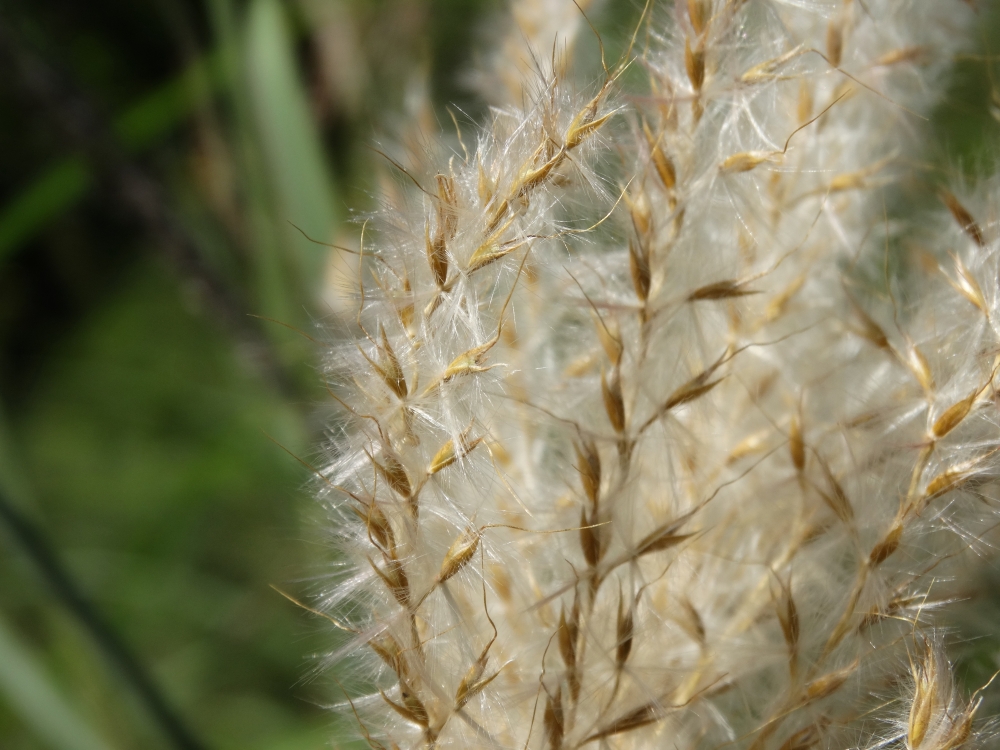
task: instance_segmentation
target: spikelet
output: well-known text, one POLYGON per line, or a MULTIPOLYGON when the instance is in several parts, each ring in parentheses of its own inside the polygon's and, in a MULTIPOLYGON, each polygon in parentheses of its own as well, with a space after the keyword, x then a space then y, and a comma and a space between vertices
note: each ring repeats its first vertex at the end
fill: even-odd
POLYGON ((329 374, 342 416, 331 436, 321 492, 350 565, 321 606, 350 613, 351 646, 372 652, 366 692, 351 697, 363 734, 373 747, 744 747, 752 750, 856 747, 874 713, 900 732, 869 743, 952 750, 972 738, 976 701, 960 702, 939 645, 921 635, 932 610, 929 583, 987 524, 982 501, 992 498, 1000 445, 996 414, 1000 253, 994 205, 973 195, 941 193, 941 216, 918 228, 885 213, 882 192, 903 176, 902 153, 918 113, 934 103, 930 88, 960 44, 968 9, 959 1, 914 7, 898 2, 812 4, 690 0, 676 3, 671 18, 645 18, 640 56, 650 89, 630 99, 617 88, 628 57, 583 95, 547 68, 526 83, 524 108, 498 110, 470 152, 404 178, 413 188, 365 229, 353 340, 331 353, 329 374), (875 703, 897 670, 909 644, 911 693, 875 703), (930 274, 915 262, 917 241, 941 266, 930 274))

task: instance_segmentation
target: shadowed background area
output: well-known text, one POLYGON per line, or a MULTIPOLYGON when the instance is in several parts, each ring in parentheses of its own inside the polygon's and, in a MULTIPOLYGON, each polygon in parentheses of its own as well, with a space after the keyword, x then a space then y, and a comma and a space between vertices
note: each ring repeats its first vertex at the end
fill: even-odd
MULTIPOLYGON (((283 599, 269 584, 297 593, 335 562, 307 493, 309 471, 287 452, 308 459, 323 430, 316 404, 327 398, 316 370, 321 349, 286 325, 311 334, 336 304, 336 279, 347 278, 333 251, 305 239, 356 245, 352 212, 370 209, 385 162, 369 148, 383 134, 398 135, 413 118, 451 129, 448 103, 467 121, 485 116, 488 104, 467 73, 485 57, 503 2, 488 0, 42 0, 0 4, 0 355, 0 746, 6 749, 109 750, 120 748, 321 748, 337 742, 338 720, 324 705, 340 699, 331 677, 311 678, 315 657, 331 647, 330 628, 283 599)), ((1000 15, 983 4, 982 48, 959 62, 934 126, 942 162, 956 175, 991 169, 1000 116, 987 40, 1000 38, 1000 15)), ((972 628, 963 658, 971 684, 979 685, 998 645, 989 606, 966 614, 972 628)), ((612 45, 639 15, 641 3, 609 0, 593 19, 612 45)))

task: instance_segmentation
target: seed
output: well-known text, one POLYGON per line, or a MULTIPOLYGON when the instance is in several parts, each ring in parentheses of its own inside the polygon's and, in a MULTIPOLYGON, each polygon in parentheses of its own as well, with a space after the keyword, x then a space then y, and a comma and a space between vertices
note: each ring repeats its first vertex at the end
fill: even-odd
POLYGON ((578 603, 575 599, 574 604, 569 621, 566 618, 564 609, 560 612, 560 617, 558 637, 560 652, 566 667, 572 669, 575 665, 575 654, 578 631, 579 610, 578 603))
POLYGON ((918 62, 927 56, 928 48, 921 46, 911 46, 896 49, 884 54, 875 60, 873 66, 889 66, 901 63, 912 62, 918 62))
POLYGON ((629 243, 629 253, 630 267, 634 290, 640 301, 645 303, 649 295, 651 276, 648 252, 642 244, 630 238, 629 243))
POLYGON ((688 13, 691 24, 696 34, 701 35, 705 28, 708 12, 706 5, 706 0, 688 0, 687 5, 688 13))
POLYGON ((564 733, 564 718, 561 691, 560 687, 554 696, 548 696, 543 720, 545 735, 552 750, 561 750, 564 733))
POLYGON ((517 240, 503 243, 495 243, 489 242, 482 245, 476 250, 470 258, 467 269, 470 274, 477 271, 503 258, 527 244, 531 240, 517 240))
POLYGON ((830 21, 827 28, 826 41, 826 50, 830 63, 835 67, 839 67, 841 62, 843 47, 843 32, 841 24, 839 20, 834 19, 830 21))
POLYGON ((580 542, 584 557, 589 567, 594 568, 600 560, 602 555, 602 551, 601 538, 599 533, 600 527, 595 526, 596 518, 589 516, 584 508, 581 510, 580 533, 580 542))
POLYGON ((634 628, 633 610, 629 607, 624 605, 622 592, 620 592, 617 616, 617 627, 616 664, 620 671, 627 660, 632 648, 634 628))
POLYGON ((660 147, 658 139, 654 137, 647 123, 643 120, 643 131, 649 147, 653 164, 662 183, 669 190, 674 188, 676 184, 676 173, 673 163, 660 147))
POLYGON ((786 644, 790 652, 795 653, 800 635, 800 625, 799 618, 792 594, 790 585, 782 582, 780 599, 777 603, 777 614, 786 644))
POLYGON ((384 450, 382 454, 382 463, 370 456, 369 457, 378 472, 394 491, 406 499, 411 498, 412 493, 411 485, 404 467, 400 462, 391 452, 384 450))
POLYGON ((937 673, 937 669, 932 650, 928 647, 924 662, 913 666, 914 693, 908 718, 907 733, 907 747, 913 749, 917 748, 922 744, 930 724, 936 701, 936 689, 935 680, 937 673))
POLYGON ((704 646, 706 638, 706 632, 703 620, 689 598, 685 596, 679 600, 683 613, 681 621, 685 629, 691 637, 700 644, 704 646))
POLYGON ((805 445, 802 436, 798 418, 793 416, 791 420, 789 431, 789 449, 793 464, 798 472, 802 472, 805 465, 805 445))
POLYGON ((434 276, 435 281, 439 288, 445 285, 449 266, 446 248, 446 244, 442 235, 437 233, 432 240, 429 224, 425 224, 425 245, 428 262, 434 276))
POLYGON ((689 294, 688 301, 709 300, 718 300, 757 294, 760 292, 743 288, 744 282, 740 282, 736 280, 727 280, 714 283, 699 288, 689 294))
POLYGON ((487 661, 485 652, 470 668, 461 682, 456 692, 455 701, 455 710, 459 710, 473 697, 484 689, 499 675, 499 670, 486 678, 482 677, 487 661))
POLYGON ((685 65, 687 74, 692 86, 696 92, 699 92, 703 86, 705 74, 705 56, 703 43, 701 39, 693 50, 690 44, 690 38, 685 39, 685 65))
POLYGON ((919 348, 915 345, 911 344, 908 348, 906 363, 923 389, 929 394, 933 393, 935 386, 934 380, 928 362, 919 348))
POLYGON ((394 534, 387 518, 376 501, 372 498, 360 508, 352 506, 352 511, 364 522, 369 533, 384 550, 393 555, 396 546, 394 534))
POLYGON ((399 604, 405 608, 409 608, 409 588, 408 579, 401 561, 391 558, 386 558, 386 567, 384 571, 377 566, 372 560, 368 558, 370 565, 392 594, 399 604))
POLYGON ((957 282, 953 281, 949 278, 949 281, 955 289, 959 292, 983 313, 988 316, 989 312, 983 293, 978 283, 975 278, 961 260, 960 256, 954 255, 954 259, 958 278, 957 282))
POLYGON ((800 82, 799 92, 797 106, 797 120, 800 125, 809 121, 812 115, 814 106, 812 90, 808 81, 804 77, 800 82))
POLYGON ((691 514, 686 514, 680 518, 666 524, 655 530, 642 539, 637 545, 635 555, 636 557, 668 549, 693 536, 693 534, 680 534, 676 533, 689 519, 691 514))
POLYGON ((441 174, 437 174, 436 179, 438 190, 438 222, 445 239, 449 241, 453 238, 457 230, 458 217, 457 212, 457 198, 455 189, 454 178, 441 174))
POLYGON ((657 702, 650 702, 621 716, 584 739, 581 745, 643 727, 661 720, 661 709, 657 702))
POLYGON ((847 680, 857 667, 857 663, 853 663, 847 667, 827 674, 808 683, 805 688, 803 703, 817 701, 829 696, 838 690, 847 680))
POLYGON ((726 158, 720 165, 720 171, 725 174, 738 173, 743 173, 752 170, 761 164, 767 161, 773 161, 777 158, 774 152, 751 151, 734 154, 726 158))
POLYGON ((382 369, 387 384, 400 399, 405 398, 407 394, 407 384, 401 367, 388 339, 384 327, 380 326, 380 335, 381 341, 380 348, 382 355, 382 369))
POLYGON ((593 440, 587 439, 574 446, 577 457, 577 467, 581 477, 583 488, 593 507, 597 507, 601 483, 601 466, 599 453, 593 440))
POLYGON ((570 150, 575 148, 587 138, 591 134, 597 130, 615 114, 615 112, 610 112, 598 118, 575 125, 571 124, 567 132, 565 140, 565 149, 570 150))
POLYGON ((978 389, 966 398, 954 404, 943 412, 940 417, 936 420, 932 428, 932 433, 935 438, 941 438, 946 435, 962 422, 971 410, 979 393, 978 389))
POLYGON ((484 439, 480 437, 470 441, 468 438, 469 430, 467 430, 459 437, 457 445, 455 439, 449 439, 438 451, 433 458, 427 470, 428 475, 434 475, 456 462, 472 451, 484 439))
POLYGON ((831 494, 829 495, 819 490, 821 496, 842 522, 849 525, 853 522, 854 516, 853 508, 845 492, 840 484, 833 475, 829 467, 824 460, 820 460, 820 465, 831 490, 831 494))
POLYGON ((393 701, 380 689, 379 692, 385 701, 392 708, 404 718, 426 729, 429 725, 429 716, 424 705, 416 695, 405 684, 401 682, 400 687, 403 704, 401 705, 393 701))
POLYGON ((869 557, 869 566, 873 568, 878 566, 894 553, 899 546, 903 530, 902 525, 897 521, 881 541, 878 542, 872 550, 869 557))
POLYGON ((602 346, 608 358, 614 367, 619 364, 623 349, 620 332, 614 322, 607 323, 594 313, 595 322, 599 339, 602 346))
POLYGON ((971 214, 959 201, 952 193, 942 190, 940 194, 941 199, 945 204, 958 224, 979 247, 985 247, 985 242, 981 229, 971 214))
POLYGON ((671 393, 661 410, 663 412, 692 401, 710 391, 721 382, 722 378, 706 382, 708 378, 714 370, 714 366, 707 369, 671 393))
POLYGON ((601 379, 602 391, 606 412, 613 428, 620 434, 624 431, 626 424, 625 410, 621 388, 619 368, 613 367, 610 382, 602 370, 601 379))
POLYGON ((473 527, 463 532, 453 543, 445 555, 437 580, 439 583, 443 583, 459 572, 472 558, 478 548, 481 535, 478 529, 473 527))
POLYGON ((391 635, 386 635, 378 640, 373 639, 369 641, 367 645, 372 648, 381 659, 401 677, 405 670, 405 665, 402 658, 402 649, 391 635))

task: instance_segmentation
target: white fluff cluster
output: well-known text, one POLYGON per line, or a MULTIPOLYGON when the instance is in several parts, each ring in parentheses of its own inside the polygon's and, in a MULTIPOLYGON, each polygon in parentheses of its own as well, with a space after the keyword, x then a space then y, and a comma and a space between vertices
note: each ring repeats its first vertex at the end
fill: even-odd
POLYGON ((319 605, 370 654, 367 694, 350 696, 360 731, 373 747, 614 748, 778 748, 906 746, 910 750, 953 750, 971 741, 977 699, 958 696, 928 619, 938 600, 933 585, 990 524, 1000 443, 996 404, 1000 254, 996 217, 985 199, 941 193, 942 214, 919 224, 897 207, 901 185, 926 190, 911 166, 921 117, 933 102, 934 85, 963 40, 969 10, 962 2, 687 0, 666 18, 646 16, 627 60, 586 96, 555 76, 534 80, 524 110, 498 111, 473 148, 439 158, 437 175, 407 174, 412 190, 364 229, 354 339, 333 352, 329 373, 344 425, 332 434, 321 492, 350 565, 319 605), (650 88, 626 97, 617 85, 626 64, 645 72, 650 88))

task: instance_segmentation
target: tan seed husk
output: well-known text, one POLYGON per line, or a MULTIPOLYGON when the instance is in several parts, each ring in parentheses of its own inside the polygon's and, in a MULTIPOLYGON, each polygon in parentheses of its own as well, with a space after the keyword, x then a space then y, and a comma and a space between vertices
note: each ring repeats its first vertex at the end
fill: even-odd
POLYGON ((956 281, 949 280, 953 287, 985 315, 989 316, 989 310, 981 288, 975 278, 962 261, 959 256, 953 255, 954 259, 958 278, 956 281))
POLYGON ((758 294, 758 291, 747 289, 744 286, 745 282, 740 282, 736 280, 726 280, 707 285, 699 288, 690 293, 687 299, 690 301, 707 300, 719 300, 758 294))
POLYGON ((384 571, 377 566, 374 561, 368 558, 370 565, 389 590, 398 603, 405 608, 409 608, 410 600, 410 592, 408 578, 401 561, 390 558, 386 559, 386 567, 384 571))
POLYGON ((934 437, 939 439, 944 437, 962 422, 969 414, 979 394, 978 390, 967 397, 957 402, 944 411, 941 415, 934 423, 931 431, 934 437))
POLYGON ((842 22, 838 19, 833 19, 828 24, 826 36, 826 52, 831 64, 835 67, 840 66, 843 49, 843 31, 842 22))
POLYGON ((630 239, 629 244, 629 253, 630 269, 635 292, 640 301, 644 303, 647 301, 650 289, 651 279, 651 273, 648 252, 642 244, 630 239))
POLYGON ((897 521, 886 534, 875 546, 872 550, 869 556, 869 566, 873 568, 877 567, 896 551, 900 543, 903 530, 902 524, 897 521))
POLYGON ((588 515, 585 509, 581 509, 580 533, 580 542, 584 557, 589 567, 594 568, 599 562, 603 552, 602 548, 600 531, 602 527, 596 527, 594 518, 588 515))
POLYGON ((560 687, 553 696, 548 696, 543 720, 545 735, 551 750, 560 750, 563 746, 563 740, 565 728, 561 689, 560 687))
POLYGON ((661 719, 661 710, 657 702, 650 702, 619 717, 597 731, 585 738, 582 744, 584 744, 634 730, 656 722, 661 719))
POLYGON ((419 726, 426 728, 429 726, 429 716, 424 705, 416 695, 409 689, 405 685, 401 684, 401 695, 403 702, 402 706, 391 699, 381 690, 378 691, 388 705, 404 718, 419 726))
POLYGON ((412 487, 405 469, 398 459, 391 453, 383 450, 381 463, 372 456, 371 460, 377 471, 395 492, 407 499, 412 498, 412 487))
POLYGON ((701 91, 703 85, 705 76, 705 51, 703 43, 700 39, 694 48, 691 47, 689 36, 685 41, 685 66, 688 77, 693 89, 697 92, 701 91))
POLYGON ((480 542, 481 534, 477 528, 472 527, 463 532, 451 545, 445 556, 437 579, 438 583, 443 583, 455 575, 471 560, 478 548, 480 542))
POLYGON ((826 462, 821 460, 820 464, 827 482, 831 490, 830 494, 820 491, 820 495, 841 521, 849 525, 853 523, 854 517, 854 510, 844 490, 833 474, 826 462))
POLYGON ((402 369, 389 341, 384 327, 380 326, 380 349, 382 356, 382 371, 386 383, 400 399, 404 399, 408 392, 406 381, 402 369))
POLYGON ((469 441, 468 430, 456 440, 450 439, 438 450, 427 469, 427 474, 431 476, 443 470, 468 454, 483 441, 482 436, 469 441))
POLYGON ((660 145, 659 139, 654 136, 648 125, 644 119, 643 124, 643 131, 649 147, 652 161, 655 169, 664 187, 671 191, 676 185, 676 171, 673 163, 666 154, 660 145))
POLYGON ((443 287, 446 283, 449 266, 446 245, 442 234, 436 233, 432 239, 429 223, 425 225, 425 247, 429 265, 436 283, 439 288, 443 287))
POLYGON ((806 684, 803 695, 803 702, 806 703, 820 700, 831 695, 839 689, 855 671, 857 667, 857 663, 853 663, 842 669, 834 671, 813 680, 806 684))
POLYGON ((709 11, 706 6, 707 4, 706 0, 687 0, 687 6, 688 14, 692 27, 696 34, 700 36, 704 32, 709 11))
POLYGON ((805 466, 805 445, 801 431, 798 417, 793 416, 789 428, 789 448, 790 454, 793 464, 798 472, 802 472, 805 466))
POLYGON ((966 234, 980 247, 985 247, 985 240, 981 229, 972 215, 953 194, 947 191, 942 191, 940 195, 942 200, 952 215, 955 220, 966 234))
POLYGON ((581 482, 585 493, 594 508, 598 505, 601 483, 601 467, 600 456, 596 445, 593 440, 585 439, 574 446, 577 458, 577 467, 581 477, 581 482))
POLYGON ((764 162, 774 161, 776 157, 773 152, 764 152, 755 151, 751 152, 743 152, 734 154, 726 158, 720 165, 719 169, 724 174, 744 173, 752 170, 764 162))
POLYGON ((601 379, 602 393, 606 412, 612 426, 617 433, 622 433, 625 429, 626 423, 625 410, 618 367, 612 368, 610 382, 602 370, 601 379))
POLYGON ((619 670, 624 666, 631 652, 634 634, 634 618, 632 608, 625 604, 623 596, 620 592, 617 616, 616 637, 616 665, 619 670))

